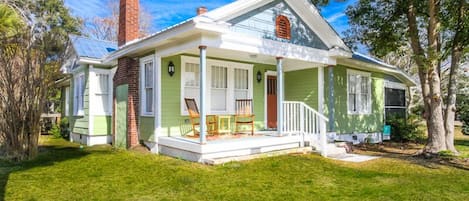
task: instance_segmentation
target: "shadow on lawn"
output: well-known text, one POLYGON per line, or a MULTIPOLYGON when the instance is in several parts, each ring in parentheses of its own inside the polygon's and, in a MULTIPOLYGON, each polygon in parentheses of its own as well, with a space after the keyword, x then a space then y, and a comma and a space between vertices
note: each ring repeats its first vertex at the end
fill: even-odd
MULTIPOLYGON (((438 157, 434 156, 429 157, 424 155, 420 154, 422 147, 417 145, 413 145, 403 144, 400 146, 391 145, 384 143, 386 144, 377 144, 367 145, 367 144, 356 146, 354 148, 356 153, 361 154, 372 155, 384 157, 404 160, 412 163, 418 165, 428 168, 434 169, 438 169, 442 165, 456 168, 465 170, 469 170, 468 159, 457 157, 448 157, 442 156, 438 157)), ((455 140, 455 146, 466 146, 469 150, 469 140, 455 140)))
POLYGON ((58 162, 74 159, 81 158, 91 153, 81 150, 78 146, 56 145, 40 145, 39 148, 39 155, 35 159, 18 163, 14 163, 10 162, 0 161, 0 200, 5 200, 6 188, 10 174, 17 172, 24 171, 32 168, 39 167, 51 166, 58 162))

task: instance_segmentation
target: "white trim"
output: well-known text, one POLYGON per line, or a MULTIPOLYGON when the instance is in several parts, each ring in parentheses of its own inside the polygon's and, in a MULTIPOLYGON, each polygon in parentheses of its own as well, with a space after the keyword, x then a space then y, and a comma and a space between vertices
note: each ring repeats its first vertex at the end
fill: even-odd
POLYGON ((268 122, 267 105, 267 80, 268 76, 275 76, 276 78, 277 74, 276 71, 266 71, 264 74, 264 125, 267 130, 268 126, 268 122))
POLYGON ((73 87, 74 85, 73 94, 73 116, 84 116, 84 97, 85 97, 84 93, 86 89, 86 76, 85 72, 82 71, 73 75, 73 87), (77 98, 78 100, 77 99, 76 101, 76 96, 80 96, 80 91, 83 91, 83 96, 81 99, 81 108, 77 108, 79 107, 79 101, 78 101, 81 98, 77 98), (78 82, 80 82, 80 85, 77 85, 78 82), (82 87, 83 87, 83 89, 79 88, 82 87))
POLYGON ((350 59, 343 59, 337 60, 339 64, 355 68, 372 71, 376 72, 380 72, 388 74, 395 75, 399 80, 403 81, 406 85, 413 86, 417 86, 417 82, 411 77, 406 73, 403 72, 403 71, 396 68, 391 68, 369 63, 368 62, 364 62, 349 58, 350 59))
POLYGON ((70 114, 70 87, 65 87, 65 98, 64 96, 65 100, 65 104, 64 111, 65 109, 64 113, 67 118, 70 114))
POLYGON ((92 104, 93 105, 99 101, 96 94, 95 87, 98 87, 100 83, 99 84, 99 79, 98 74, 107 75, 108 77, 108 97, 107 104, 108 108, 101 108, 101 111, 97 110, 98 109, 89 110, 90 115, 98 115, 111 116, 112 114, 112 104, 113 84, 112 80, 114 75, 113 69, 105 69, 91 68, 90 66, 89 83, 90 81, 89 90, 89 107, 90 109, 92 104))
POLYGON ((318 111, 320 114, 324 114, 324 78, 324 67, 320 66, 322 67, 318 67, 318 111))
POLYGON ((158 144, 158 137, 160 136, 162 127, 162 111, 161 113, 162 104, 161 99, 162 101, 161 94, 162 94, 161 89, 161 78, 162 68, 161 57, 157 55, 155 50, 156 78, 157 78, 155 84, 156 91, 155 96, 156 104, 154 104, 155 106, 155 114, 154 123, 155 127, 154 134, 154 141, 155 141, 157 145, 155 147, 153 151, 157 153, 159 153, 158 144))
POLYGON ((93 135, 94 131, 94 116, 93 114, 95 113, 94 104, 92 103, 95 103, 95 91, 94 87, 97 86, 96 83, 96 75, 95 70, 93 65, 89 65, 88 88, 88 133, 89 135, 93 135))
MULTIPOLYGON (((210 75, 212 65, 219 66, 227 67, 228 69, 227 76, 228 80, 227 97, 227 111, 211 111, 211 107, 207 109, 208 114, 233 114, 235 109, 234 108, 234 104, 229 104, 229 100, 233 99, 234 85, 231 83, 234 83, 234 69, 243 69, 248 70, 248 79, 249 83, 248 98, 253 98, 253 64, 248 64, 228 61, 211 59, 207 59, 207 74, 206 78, 207 82, 206 91, 206 96, 209 97, 206 101, 206 105, 210 106, 211 105, 211 73, 210 75)), ((181 82, 180 95, 181 99, 180 100, 180 115, 185 116, 189 114, 185 110, 184 94, 185 82, 184 84, 185 70, 185 64, 188 63, 200 64, 200 59, 196 57, 186 56, 181 56, 181 71, 180 84, 181 82)))
MULTIPOLYGON (((372 95, 371 90, 372 86, 372 80, 371 73, 367 72, 359 71, 355 70, 347 69, 346 86, 347 88, 346 93, 347 91, 347 114, 350 115, 368 115, 372 113, 372 95), (368 77, 368 101, 369 105, 367 105, 367 111, 363 111, 351 112, 349 109, 349 83, 349 75, 358 75, 366 77, 368 77)), ((361 86, 360 86, 356 88, 359 100, 361 99, 361 93, 360 95, 361 90, 361 86)))
POLYGON ((146 103, 145 82, 145 64, 152 62, 153 82, 153 94, 156 94, 155 89, 154 87, 156 78, 155 67, 155 57, 152 53, 152 55, 146 56, 139 59, 140 65, 140 98, 141 102, 140 109, 140 115, 143 116, 153 117, 155 113, 154 109, 155 105, 155 100, 156 99, 152 98, 153 103, 152 104, 153 107, 152 112, 149 112, 145 111, 146 103))
POLYGON ((407 86, 405 84, 389 81, 385 81, 385 88, 399 89, 403 90, 407 90, 407 86))

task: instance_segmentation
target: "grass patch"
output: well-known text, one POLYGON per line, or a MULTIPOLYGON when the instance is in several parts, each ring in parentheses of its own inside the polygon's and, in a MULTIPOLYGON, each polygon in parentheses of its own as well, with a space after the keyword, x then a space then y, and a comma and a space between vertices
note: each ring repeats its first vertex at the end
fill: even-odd
POLYGON ((455 130, 455 145, 456 149, 461 153, 460 157, 465 158, 469 158, 469 135, 463 135, 461 129, 461 127, 456 127, 455 130))
POLYGON ((219 166, 208 166, 157 155, 137 153, 128 151, 116 150, 108 146, 94 147, 86 147, 82 151, 78 146, 59 139, 49 138, 40 139, 43 146, 40 156, 36 159, 18 164, 0 163, 0 199, 11 200, 465 200, 469 195, 469 183, 465 178, 469 178, 469 171, 445 166, 438 166, 429 168, 408 160, 384 158, 363 163, 348 163, 326 159, 316 155, 291 155, 260 159, 243 162, 234 162, 219 166))

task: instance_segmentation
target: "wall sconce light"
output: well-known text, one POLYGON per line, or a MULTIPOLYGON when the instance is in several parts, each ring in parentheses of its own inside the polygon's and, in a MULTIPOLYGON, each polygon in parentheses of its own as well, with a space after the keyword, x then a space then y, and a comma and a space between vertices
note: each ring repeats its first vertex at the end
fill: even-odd
POLYGON ((259 83, 262 81, 262 73, 259 71, 258 71, 256 76, 258 84, 259 83))
POLYGON ((170 76, 173 76, 175 72, 175 67, 173 62, 171 60, 168 65, 168 72, 170 76))

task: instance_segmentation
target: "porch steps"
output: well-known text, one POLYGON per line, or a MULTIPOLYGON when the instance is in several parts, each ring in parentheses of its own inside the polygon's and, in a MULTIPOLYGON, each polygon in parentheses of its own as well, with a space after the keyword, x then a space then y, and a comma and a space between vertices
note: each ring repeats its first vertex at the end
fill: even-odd
MULTIPOLYGON (((337 146, 335 143, 329 143, 325 145, 327 146, 326 147, 327 157, 332 156, 337 156, 347 154, 346 148, 337 146)), ((320 153, 320 146, 318 145, 313 145, 313 149, 316 150, 314 151, 320 153)))
POLYGON ((227 163, 235 161, 240 161, 249 160, 253 159, 270 157, 284 155, 297 153, 301 153, 304 154, 312 152, 312 148, 310 147, 301 147, 299 148, 295 148, 282 150, 274 151, 263 153, 249 155, 241 156, 226 157, 220 158, 207 159, 203 159, 202 163, 209 165, 218 165, 227 163))

